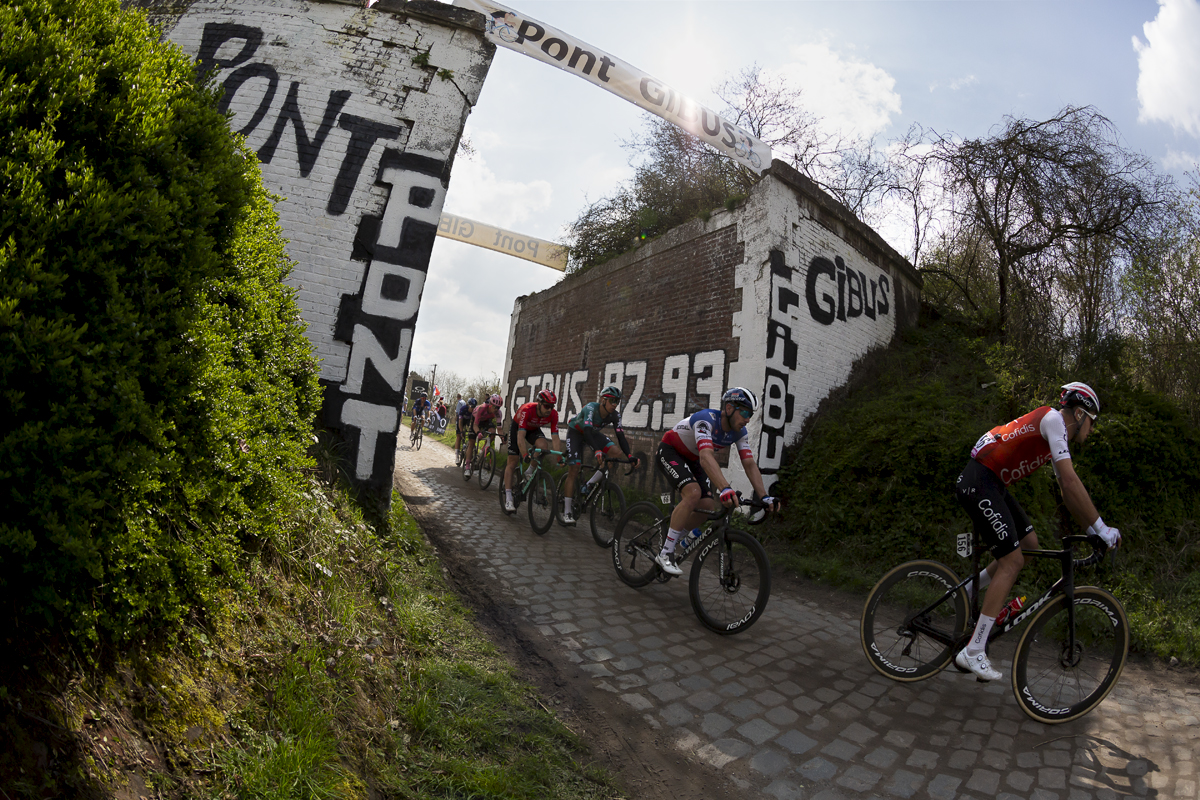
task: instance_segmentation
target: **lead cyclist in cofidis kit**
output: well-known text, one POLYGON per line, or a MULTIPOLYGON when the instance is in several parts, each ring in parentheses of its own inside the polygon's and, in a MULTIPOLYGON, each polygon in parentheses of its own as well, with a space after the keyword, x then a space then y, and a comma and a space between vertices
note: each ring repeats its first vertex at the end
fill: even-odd
POLYGON ((1086 384, 1074 382, 1062 386, 1059 411, 1046 405, 985 433, 971 450, 971 458, 957 480, 956 493, 980 537, 995 558, 979 575, 979 587, 988 586, 977 625, 968 645, 955 657, 955 663, 985 681, 996 680, 1003 676, 991 666, 985 648, 992 627, 1025 562, 1021 549, 1040 549, 1032 523, 1015 498, 1007 491, 1007 487, 1031 474, 1047 462, 1052 462, 1064 503, 1078 524, 1090 534, 1099 535, 1110 548, 1120 546, 1120 532, 1104 523, 1072 465, 1068 442, 1084 443, 1092 431, 1101 406, 1096 393, 1086 384))

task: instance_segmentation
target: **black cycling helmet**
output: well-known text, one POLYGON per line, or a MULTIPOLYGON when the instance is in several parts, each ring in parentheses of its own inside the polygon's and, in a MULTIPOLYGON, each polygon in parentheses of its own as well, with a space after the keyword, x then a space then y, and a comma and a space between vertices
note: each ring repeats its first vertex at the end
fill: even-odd
POLYGON ((736 406, 742 406, 750 410, 752 413, 758 411, 758 402, 756 397, 753 392, 742 387, 730 387, 723 395, 721 400, 722 406, 726 403, 732 403, 736 406))
POLYGON ((478 402, 475 397, 471 397, 467 402, 467 404, 470 408, 474 408, 477 406, 478 402))
POLYGON ((1097 393, 1089 386, 1080 382, 1072 382, 1061 386, 1060 405, 1065 408, 1081 407, 1094 418, 1100 411, 1100 405, 1097 393))
POLYGON ((622 400, 622 393, 621 389, 614 385, 606 388, 600 393, 600 398, 609 397, 618 401, 622 400))

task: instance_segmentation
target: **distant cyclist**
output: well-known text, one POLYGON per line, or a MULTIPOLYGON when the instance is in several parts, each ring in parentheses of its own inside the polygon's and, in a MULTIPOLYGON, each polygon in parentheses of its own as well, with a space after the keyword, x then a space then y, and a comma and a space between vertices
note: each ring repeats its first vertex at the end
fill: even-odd
POLYGON ((656 561, 663 571, 676 577, 683 572, 674 562, 675 544, 681 536, 709 517, 695 510, 717 508, 712 498, 715 491, 721 503, 732 508, 740 505, 735 491, 726 479, 716 459, 716 454, 728 447, 736 448, 744 470, 756 494, 774 510, 778 506, 775 498, 767 496, 762 476, 749 443, 749 435, 746 425, 758 408, 757 397, 747 389, 733 386, 722 395, 721 409, 703 409, 680 421, 664 435, 656 453, 657 466, 672 486, 680 491, 681 500, 672 512, 668 536, 656 561))
POLYGON ((498 431, 502 418, 502 400, 499 394, 492 394, 485 403, 477 405, 473 413, 467 440, 467 450, 464 463, 464 477, 470 478, 472 473, 471 468, 477 444, 486 435, 493 431, 498 431))
POLYGON ((1038 538, 1028 517, 1007 487, 1031 474, 1048 462, 1052 462, 1066 507, 1081 527, 1100 537, 1111 547, 1120 546, 1120 531, 1105 525, 1074 469, 1068 447, 1070 441, 1083 443, 1092 431, 1101 407, 1096 393, 1086 384, 1074 382, 1062 386, 1059 411, 1046 405, 984 434, 971 450, 971 458, 957 480, 956 495, 994 559, 979 575, 979 587, 988 587, 975 631, 967 647, 956 655, 956 664, 986 681, 1001 679, 1002 675, 992 667, 984 649, 992 627, 1024 563, 1023 549, 1039 549, 1038 538))
POLYGON ((456 428, 456 441, 455 450, 456 452, 461 449, 464 438, 470 432, 474 411, 477 405, 477 399, 472 397, 465 401, 461 400, 461 396, 456 408, 455 414, 456 428))
MULTIPOLYGON (((506 494, 505 511, 511 514, 516 510, 512 495, 514 472, 519 461, 526 459, 531 447, 561 451, 562 446, 558 431, 558 414, 555 408, 557 401, 555 392, 544 388, 538 393, 536 401, 523 404, 514 416, 511 424, 508 445, 508 458, 505 470, 505 490, 506 494), (543 431, 543 426, 548 426, 553 440, 553 445, 543 431)), ((557 456, 551 456, 548 463, 552 467, 557 461, 557 456)))
POLYGON ((412 420, 415 422, 424 418, 430 407, 429 399, 424 391, 420 391, 412 406, 412 420))
MULTIPOLYGON (((631 455, 631 449, 621 426, 621 415, 618 407, 623 395, 619 387, 611 386, 603 390, 599 401, 586 404, 577 415, 567 422, 567 449, 566 460, 568 471, 564 487, 564 503, 563 524, 574 525, 572 500, 585 446, 592 447, 598 461, 602 463, 602 459, 616 445, 600 431, 605 425, 612 424, 622 452, 628 459, 631 455)), ((598 483, 603 474, 598 470, 588 484, 598 483)), ((638 462, 634 458, 634 467, 638 462)))

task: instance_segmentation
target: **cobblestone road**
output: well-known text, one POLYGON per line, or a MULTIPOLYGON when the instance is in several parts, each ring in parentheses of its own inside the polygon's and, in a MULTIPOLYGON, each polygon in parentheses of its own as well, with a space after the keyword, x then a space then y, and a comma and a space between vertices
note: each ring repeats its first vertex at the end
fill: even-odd
MULTIPOLYGON (((661 728, 682 754, 715 767, 746 797, 822 800, 865 797, 998 798, 1058 799, 1132 797, 1196 798, 1197 752, 1200 748, 1200 688, 1173 674, 1129 667, 1109 699, 1084 719, 1053 727, 1031 721, 1017 708, 1008 680, 986 685, 951 670, 918 684, 898 684, 880 677, 865 661, 858 639, 856 614, 826 609, 776 588, 764 615, 749 631, 727 638, 706 631, 692 614, 685 578, 634 591, 618 581, 605 551, 594 546, 585 523, 572 530, 556 526, 543 538, 532 533, 523 506, 513 518, 501 514, 495 492, 462 481, 449 449, 428 440, 422 450, 398 449, 396 484, 420 520, 440 519, 461 559, 473 563, 482 582, 497 589, 493 601, 517 606, 544 638, 544 646, 565 655, 592 683, 643 715, 646 725, 661 728)), ((999 669, 1009 675, 1012 644, 999 652, 999 669)))

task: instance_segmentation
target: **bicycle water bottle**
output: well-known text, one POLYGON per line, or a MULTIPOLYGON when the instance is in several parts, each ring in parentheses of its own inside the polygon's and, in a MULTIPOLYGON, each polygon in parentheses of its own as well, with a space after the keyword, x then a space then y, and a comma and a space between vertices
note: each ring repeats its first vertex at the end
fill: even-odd
POLYGON ((1000 612, 994 622, 998 625, 1003 624, 1014 614, 1018 612, 1023 608, 1026 596, 1019 596, 1012 599, 1000 612))
POLYGON ((676 548, 683 552, 687 552, 701 537, 701 528, 693 528, 690 532, 682 537, 676 548))

